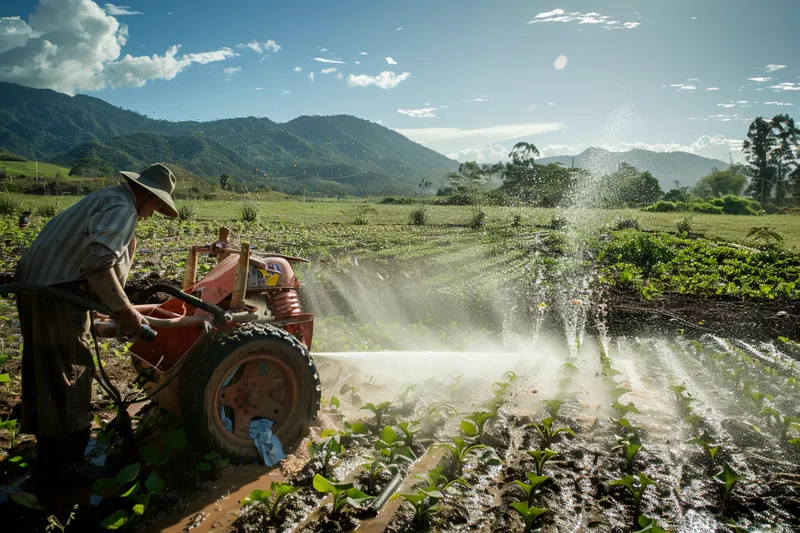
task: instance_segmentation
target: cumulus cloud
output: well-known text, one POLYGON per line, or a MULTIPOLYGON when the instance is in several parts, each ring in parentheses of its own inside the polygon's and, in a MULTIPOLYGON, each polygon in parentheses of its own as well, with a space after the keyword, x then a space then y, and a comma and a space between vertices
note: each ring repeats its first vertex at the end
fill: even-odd
POLYGON ((437 110, 437 107, 430 107, 432 108, 414 109, 402 109, 398 108, 396 112, 415 118, 433 118, 436 116, 433 112, 437 110))
POLYGON ((302 67, 298 66, 296 66, 293 70, 296 72, 301 72, 303 70, 302 67))
POLYGON ((105 12, 112 16, 138 15, 144 14, 143 12, 130 10, 130 6, 118 6, 108 3, 104 5, 105 12))
POLYGON ((579 24, 598 24, 602 25, 603 29, 610 30, 633 29, 639 27, 641 22, 625 22, 621 24, 619 20, 615 20, 613 17, 595 12, 590 12, 586 13, 580 12, 567 12, 562 9, 554 9, 554 10, 537 14, 528 24, 547 23, 557 22, 566 23, 575 22, 579 24))
POLYGON ((328 59, 327 58, 315 57, 314 60, 320 62, 324 63, 339 64, 345 64, 345 62, 340 60, 328 59))
POLYGON ((153 79, 169 80, 194 63, 204 64, 214 61, 221 61, 236 55, 230 48, 207 52, 178 55, 179 45, 173 45, 162 55, 136 57, 127 55, 120 59, 121 52, 128 39, 128 28, 91 0, 42 0, 26 22, 17 17, 0 18, 0 80, 40 88, 47 88, 70 94, 78 90, 100 90, 108 86, 141 86, 153 79))
POLYGON ((688 91, 692 91, 697 90, 697 86, 693 84, 677 83, 675 84, 671 84, 669 87, 673 88, 677 88, 680 92, 681 90, 688 91))
POLYGON ((385 59, 388 64, 391 65, 395 65, 398 63, 391 57, 386 57, 385 59))
POLYGON ((499 144, 492 144, 479 148, 463 149, 449 154, 446 156, 452 159, 463 162, 470 161, 475 161, 479 163, 488 162, 495 162, 507 160, 509 150, 499 144))
POLYGON ((748 81, 754 81, 752 82, 762 83, 768 81, 769 81, 773 78, 770 77, 751 77, 753 78, 748 78, 748 81))
POLYGON ((326 68, 321 70, 320 72, 323 74, 329 74, 337 72, 337 68, 335 67, 329 67, 331 68, 326 68))
POLYGON ((481 145, 500 141, 560 130, 566 126, 562 123, 522 123, 518 124, 507 124, 473 129, 451 128, 442 127, 401 129, 395 130, 417 142, 456 141, 476 141, 481 145))
POLYGON ((800 83, 784 82, 770 87, 768 88, 778 91, 800 91, 800 83))
POLYGON ((346 84, 350 87, 364 87, 373 85, 382 89, 391 89, 396 87, 411 76, 410 72, 405 72, 398 74, 392 71, 384 71, 375 76, 363 75, 357 75, 349 74, 346 84))
POLYGON ((267 41, 262 43, 262 42, 253 41, 249 43, 243 43, 237 44, 237 48, 248 48, 257 53, 262 54, 269 52, 277 52, 281 50, 281 46, 271 39, 267 41))
POLYGON ((231 68, 226 68, 224 69, 224 73, 226 76, 226 80, 230 80, 233 75, 241 71, 241 67, 229 67, 231 68))
POLYGON ((361 63, 362 62, 358 61, 353 62, 358 65, 361 65, 361 63))
MULTIPOLYGON (((691 144, 673 143, 664 142, 660 143, 630 142, 603 143, 595 144, 593 146, 616 152, 629 151, 635 149, 649 150, 655 152, 670 152, 681 151, 703 156, 727 160, 727 152, 737 153, 741 151, 743 140, 739 139, 731 139, 719 134, 717 135, 704 135, 691 144)), ((540 147, 541 156, 570 155, 576 155, 589 147, 583 144, 574 145, 557 144, 540 147)))
POLYGON ((766 65, 765 70, 768 72, 773 72, 781 69, 786 68, 786 65, 773 64, 770 64, 766 65))

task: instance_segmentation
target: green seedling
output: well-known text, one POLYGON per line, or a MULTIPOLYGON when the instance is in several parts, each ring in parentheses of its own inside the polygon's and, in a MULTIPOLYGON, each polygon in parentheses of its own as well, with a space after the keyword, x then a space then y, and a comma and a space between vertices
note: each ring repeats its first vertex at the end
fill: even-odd
POLYGON ((502 379, 506 379, 509 383, 513 383, 518 377, 518 376, 515 372, 511 371, 508 371, 503 374, 502 379))
POLYGON ((487 446, 480 444, 473 444, 464 439, 456 436, 451 442, 437 445, 446 449, 447 449, 455 463, 457 473, 459 474, 463 473, 463 467, 469 455, 475 453, 479 450, 484 450, 488 448, 487 446))
POLYGON ((341 442, 341 437, 336 430, 330 429, 322 432, 320 440, 310 442, 308 446, 311 456, 316 459, 320 460, 322 466, 320 471, 323 475, 327 475, 331 461, 344 451, 341 442))
POLYGON ((714 475, 714 478, 724 484, 724 496, 723 501, 726 505, 730 498, 731 493, 736 483, 743 478, 726 463, 723 463, 723 470, 714 475))
POLYGON ((545 400, 544 403, 550 411, 550 416, 554 419, 558 417, 559 410, 565 402, 563 400, 555 399, 545 400))
POLYGON ((505 399, 509 386, 510 388, 510 382, 496 382, 492 384, 493 397, 485 404, 491 411, 498 411, 508 401, 505 399))
POLYGON ((354 487, 352 483, 338 483, 328 479, 318 473, 313 477, 313 485, 314 489, 323 494, 329 494, 333 497, 332 515, 337 516, 347 504, 357 509, 363 509, 364 505, 375 498, 354 487))
POLYGON ((105 478, 99 479, 94 483, 93 488, 94 493, 108 498, 113 498, 118 496, 127 497, 135 494, 140 489, 140 483, 136 481, 140 473, 141 468, 141 464, 137 462, 127 466, 119 471, 114 478, 105 478))
POLYGON ((614 418, 613 417, 609 419, 613 423, 624 433, 641 435, 645 429, 641 426, 633 425, 626 417, 614 418))
POLYGON ((263 502, 268 510, 269 516, 269 520, 272 522, 276 521, 280 510, 280 502, 286 496, 299 490, 301 487, 296 487, 289 484, 277 482, 272 482, 269 490, 255 490, 249 495, 240 501, 241 508, 258 501, 263 502))
POLYGON ((338 433, 340 439, 340 443, 344 446, 349 445, 356 436, 363 435, 367 435, 369 432, 365 424, 361 422, 355 422, 351 424, 345 420, 344 425, 344 429, 338 433))
POLYGON ((460 385, 461 379, 462 379, 464 375, 463 373, 455 376, 452 376, 448 379, 452 379, 452 383, 448 384, 447 387, 450 392, 457 390, 460 385))
MULTIPOLYGON (((399 403, 403 408, 407 408, 414 403, 410 400, 412 393, 420 388, 420 384, 404 384, 400 389, 398 394, 393 401, 399 403)), ((416 402, 416 397, 412 400, 416 402)))
POLYGON ((368 489, 371 493, 375 491, 376 482, 381 473, 387 472, 393 475, 396 475, 398 471, 397 465, 384 463, 381 459, 368 456, 369 457, 364 457, 365 462, 360 465, 369 475, 368 489))
POLYGON ((627 475, 622 478, 610 482, 610 486, 622 486, 627 488, 633 499, 637 509, 639 508, 643 494, 647 487, 651 485, 658 485, 645 474, 641 473, 636 477, 632 475, 627 475))
POLYGON ((484 428, 487 421, 496 416, 496 412, 479 411, 469 415, 466 419, 461 421, 460 426, 461 430, 466 437, 480 439, 484 433, 484 428))
POLYGON ((616 400, 612 403, 611 407, 619 413, 622 418, 628 415, 626 414, 632 413, 636 414, 640 412, 633 402, 628 402, 627 404, 623 404, 616 400))
POLYGON ((637 522, 639 529, 633 533, 670 533, 669 531, 659 526, 657 520, 642 515, 638 517, 637 522))
POLYGON ((211 451, 203 456, 203 460, 198 464, 196 468, 201 471, 206 472, 217 471, 223 469, 228 466, 230 459, 221 457, 217 452, 211 451))
POLYGON ((328 403, 331 409, 332 408, 339 408, 341 407, 341 403, 338 397, 334 395, 332 395, 328 403))
POLYGON ((448 414, 453 417, 458 417, 458 411, 452 406, 448 404, 432 404, 427 406, 426 407, 422 417, 415 421, 415 424, 419 425, 422 430, 428 430, 438 425, 443 418, 448 414))
POLYGON ((159 445, 147 445, 139 448, 139 453, 147 464, 154 466, 160 466, 164 464, 177 453, 185 449, 188 443, 186 435, 183 429, 174 429, 166 434, 159 445))
POLYGON ((380 453, 384 457, 388 459, 391 463, 395 463, 399 459, 408 462, 412 462, 416 460, 416 456, 410 448, 404 441, 400 439, 396 431, 390 426, 385 426, 382 430, 374 445, 374 449, 380 453))
POLYGON ((712 462, 713 462, 720 448, 719 444, 716 444, 715 439, 705 432, 701 435, 685 441, 688 443, 692 443, 698 445, 704 452, 712 462))
POLYGON ((615 381, 611 381, 612 385, 608 392, 609 395, 613 401, 617 401, 621 396, 630 392, 631 392, 631 389, 624 386, 618 385, 615 381))
POLYGON ((381 427, 382 423, 383 416, 392 404, 389 400, 376 405, 370 402, 361 407, 360 410, 369 410, 375 414, 375 422, 376 426, 381 427))
POLYGON ((400 422, 397 426, 402 431, 405 444, 409 447, 413 446, 414 438, 415 434, 417 433, 417 429, 412 427, 414 423, 410 421, 400 422))
POLYGON ((525 524, 525 532, 532 531, 535 524, 539 517, 549 510, 546 508, 531 507, 527 502, 515 502, 510 504, 513 509, 521 516, 525 524))
POLYGON ((443 498, 443 493, 436 491, 429 492, 422 489, 418 489, 414 494, 396 493, 391 498, 392 500, 401 498, 414 509, 414 525, 418 528, 424 528, 429 524, 432 516, 442 508, 438 504, 439 500, 443 498))
POLYGON ((770 421, 773 421, 779 428, 783 437, 786 437, 789 431, 793 429, 800 430, 800 417, 785 416, 785 415, 776 409, 770 406, 763 406, 759 414, 769 417, 770 421))
POLYGON ((627 468, 630 472, 633 468, 635 457, 642 448, 641 440, 637 434, 631 434, 625 437, 617 439, 618 446, 612 447, 612 451, 621 449, 623 451, 623 455, 626 459, 627 463, 627 468))
POLYGON ((553 425, 554 421, 552 417, 546 417, 540 423, 534 422, 525 427, 534 427, 538 431, 542 438, 544 447, 549 446, 555 436, 561 433, 565 433, 574 437, 576 435, 574 431, 567 427, 562 427, 554 428, 553 425))
POLYGON ((17 446, 18 442, 19 426, 17 419, 11 419, 10 413, 5 421, 0 422, 0 431, 4 430, 9 432, 9 450, 13 450, 17 446))
POLYGON ((545 449, 543 450, 528 450, 527 453, 530 456, 535 460, 536 464, 536 473, 538 476, 542 476, 543 468, 544 464, 552 458, 559 454, 553 450, 545 449))
POLYGON ((536 475, 530 472, 526 473, 529 483, 518 480, 512 482, 523 490, 526 496, 526 501, 529 506, 533 504, 533 498, 537 491, 538 487, 551 478, 547 476, 536 475))
POLYGON ((444 494, 448 488, 456 484, 460 484, 468 488, 471 486, 461 477, 448 481, 447 477, 442 474, 444 468, 440 466, 431 470, 425 475, 417 475, 417 477, 427 484, 421 489, 427 493, 438 492, 444 494))

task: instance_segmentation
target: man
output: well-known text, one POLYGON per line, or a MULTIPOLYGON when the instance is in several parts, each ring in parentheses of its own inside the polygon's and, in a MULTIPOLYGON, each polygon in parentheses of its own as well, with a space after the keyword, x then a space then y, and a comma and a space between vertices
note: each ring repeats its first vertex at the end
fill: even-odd
MULTIPOLYGON (((99 300, 116 315, 125 335, 135 335, 143 322, 143 316, 131 305, 123 289, 135 250, 134 230, 137 221, 149 217, 155 210, 169 217, 178 217, 171 195, 175 186, 175 177, 165 165, 159 163, 151 166, 141 173, 121 172, 125 180, 119 185, 94 192, 59 214, 48 222, 19 262, 16 272, 16 282, 51 286, 84 293, 99 300)), ((95 370, 92 357, 89 313, 67 302, 35 293, 19 293, 17 303, 24 341, 22 363, 22 432, 37 435, 37 471, 44 476, 64 476, 88 474, 83 455, 90 438, 90 407, 92 378, 95 370)))

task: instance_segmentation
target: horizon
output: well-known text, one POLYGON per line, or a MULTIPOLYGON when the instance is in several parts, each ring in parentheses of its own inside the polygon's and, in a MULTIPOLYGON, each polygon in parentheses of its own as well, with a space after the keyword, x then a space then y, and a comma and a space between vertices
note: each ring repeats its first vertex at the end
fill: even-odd
POLYGON ((619 152, 641 149, 656 152, 686 152, 722 161, 742 161, 741 144, 753 117, 777 115, 799 103, 800 77, 791 62, 798 40, 793 28, 800 19, 800 7, 770 0, 756 10, 717 0, 699 6, 688 0, 662 5, 639 5, 635 0, 510 3, 500 12, 485 4, 467 9, 451 0, 431 5, 415 2, 377 6, 363 0, 341 5, 268 5, 252 0, 229 4, 176 0, 166 7, 153 0, 131 0, 128 6, 82 0, 24 0, 0 7, 0 80, 71 94, 86 94, 157 120, 203 122, 253 116, 283 124, 301 116, 350 115, 386 126, 425 146, 456 160, 496 161, 520 139, 535 143, 544 157, 579 154, 591 146, 619 152), (766 39, 740 39, 744 34, 767 35, 766 39))

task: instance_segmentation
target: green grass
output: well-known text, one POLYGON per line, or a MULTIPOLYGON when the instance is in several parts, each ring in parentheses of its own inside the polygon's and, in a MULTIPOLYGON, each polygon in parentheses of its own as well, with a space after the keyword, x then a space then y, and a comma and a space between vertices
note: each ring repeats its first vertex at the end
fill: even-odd
MULTIPOLYGON (((11 161, 0 161, 0 168, 5 168, 7 174, 12 176, 23 175, 27 177, 33 177, 36 173, 36 163, 32 161, 21 162, 11 161)), ((70 170, 69 168, 53 164, 38 162, 38 176, 50 179, 54 179, 59 172, 61 178, 67 178, 70 170)))

